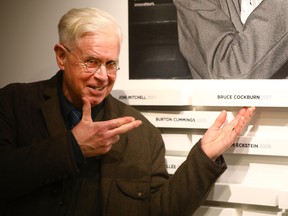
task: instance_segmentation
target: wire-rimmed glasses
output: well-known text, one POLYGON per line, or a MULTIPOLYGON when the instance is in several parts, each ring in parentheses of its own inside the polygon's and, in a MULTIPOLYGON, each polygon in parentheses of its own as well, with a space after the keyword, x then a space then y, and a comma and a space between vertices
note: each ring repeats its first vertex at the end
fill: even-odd
POLYGON ((120 69, 118 63, 118 61, 115 61, 111 60, 105 63, 101 63, 98 59, 92 58, 91 58, 86 61, 85 62, 76 57, 75 54, 73 54, 69 48, 62 44, 61 45, 80 63, 80 64, 86 68, 85 72, 90 74, 94 74, 98 71, 101 66, 105 66, 106 72, 106 73, 111 75, 115 75, 118 70, 120 69))

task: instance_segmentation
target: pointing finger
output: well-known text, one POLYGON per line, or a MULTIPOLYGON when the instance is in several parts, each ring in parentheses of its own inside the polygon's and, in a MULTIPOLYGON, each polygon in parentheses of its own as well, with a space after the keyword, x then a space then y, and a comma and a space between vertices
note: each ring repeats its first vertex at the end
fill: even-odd
POLYGON ((138 127, 142 124, 142 121, 138 120, 136 120, 132 117, 125 117, 121 118, 112 120, 113 122, 113 124, 111 126, 109 132, 108 130, 109 136, 114 136, 126 133, 131 130, 138 127))
POLYGON ((135 118, 130 116, 126 116, 124 117, 123 117, 115 119, 110 120, 109 123, 108 127, 110 127, 107 129, 112 129, 121 127, 121 126, 129 123, 135 121, 135 118))

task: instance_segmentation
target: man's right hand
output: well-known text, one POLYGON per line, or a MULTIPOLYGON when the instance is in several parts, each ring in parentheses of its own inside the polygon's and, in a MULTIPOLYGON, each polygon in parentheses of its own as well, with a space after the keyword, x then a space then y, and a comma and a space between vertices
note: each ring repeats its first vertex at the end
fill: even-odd
POLYGON ((91 106, 87 98, 83 98, 83 115, 81 121, 71 130, 78 143, 85 157, 91 157, 99 155, 106 154, 111 149, 113 144, 114 144, 120 139, 120 135, 125 133, 141 125, 143 123, 139 120, 135 120, 135 117, 127 116, 119 118, 106 121, 93 122, 91 115, 91 106))

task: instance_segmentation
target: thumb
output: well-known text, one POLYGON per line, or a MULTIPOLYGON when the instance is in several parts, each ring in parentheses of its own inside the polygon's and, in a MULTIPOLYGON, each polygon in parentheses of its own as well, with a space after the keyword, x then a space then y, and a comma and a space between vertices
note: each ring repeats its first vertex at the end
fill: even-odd
POLYGON ((82 98, 83 102, 83 105, 82 110, 83 114, 82 116, 82 120, 92 122, 91 111, 91 105, 89 101, 86 97, 84 97, 82 98))

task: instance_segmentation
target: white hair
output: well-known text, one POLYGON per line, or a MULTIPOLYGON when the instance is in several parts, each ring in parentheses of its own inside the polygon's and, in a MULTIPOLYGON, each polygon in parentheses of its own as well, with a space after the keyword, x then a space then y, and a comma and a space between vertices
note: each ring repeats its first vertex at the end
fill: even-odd
POLYGON ((58 26, 59 42, 68 45, 73 46, 77 44, 78 40, 86 34, 90 34, 107 35, 107 36, 115 34, 118 36, 120 44, 122 41, 122 34, 121 29, 117 21, 112 15, 105 11, 101 10, 97 8, 81 8, 79 9, 72 9, 62 16, 59 22, 58 26))

